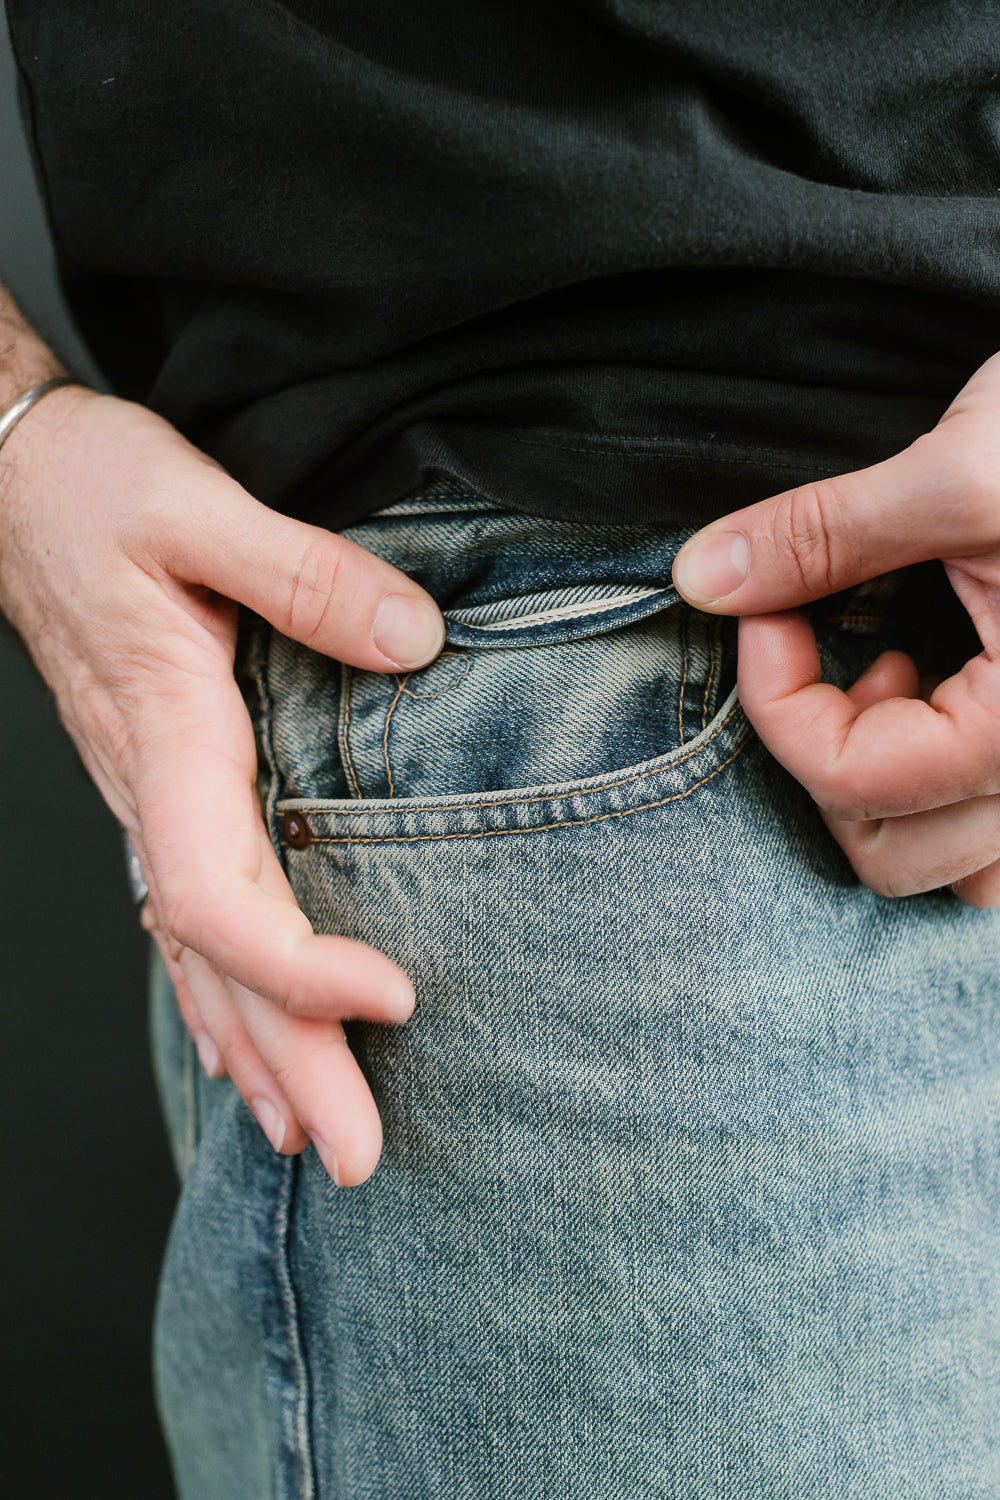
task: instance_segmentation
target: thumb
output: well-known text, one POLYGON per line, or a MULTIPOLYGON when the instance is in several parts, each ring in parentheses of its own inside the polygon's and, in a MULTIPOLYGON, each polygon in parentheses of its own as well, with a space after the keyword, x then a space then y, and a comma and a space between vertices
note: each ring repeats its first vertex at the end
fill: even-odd
POLYGON ((934 558, 967 555, 996 540, 996 521, 987 515, 984 480, 976 476, 974 458, 955 430, 940 426, 897 455, 870 468, 800 486, 711 523, 687 542, 676 558, 672 577, 679 592, 692 605, 721 614, 753 615, 794 608, 904 566, 934 558))
POLYGON ((226 476, 212 476, 209 482, 218 489, 200 505, 192 525, 174 534, 168 568, 183 581, 207 587, 250 608, 287 636, 315 650, 364 669, 382 671, 419 667, 437 656, 444 642, 444 622, 434 599, 402 572, 340 535, 282 515, 256 501, 226 476))

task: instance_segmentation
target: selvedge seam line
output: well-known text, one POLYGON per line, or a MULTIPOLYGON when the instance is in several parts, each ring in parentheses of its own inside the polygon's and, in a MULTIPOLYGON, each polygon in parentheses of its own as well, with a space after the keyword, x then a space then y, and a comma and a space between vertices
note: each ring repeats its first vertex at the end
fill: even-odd
POLYGON ((452 839, 479 839, 488 837, 535 833, 569 827, 583 826, 597 822, 631 815, 638 812, 653 809, 684 799, 716 777, 740 755, 752 741, 749 732, 733 753, 709 774, 682 792, 631 808, 616 810, 581 819, 566 819, 552 823, 523 828, 490 829, 473 832, 460 832, 439 834, 313 837, 310 844, 360 844, 392 842, 442 841, 452 839))
POLYGON ((497 632, 523 629, 536 625, 606 613, 654 598, 659 595, 669 595, 673 590, 660 588, 653 588, 625 595, 617 595, 605 601, 584 601, 579 605, 560 611, 541 611, 521 617, 498 617, 482 623, 473 622, 461 617, 461 611, 445 612, 445 618, 466 629, 497 632))
MULTIPOLYGON (((476 801, 469 803, 423 803, 411 809, 364 808, 360 807, 347 810, 314 808, 311 816, 337 817, 376 816, 403 812, 424 813, 430 811, 450 812, 512 806, 524 806, 542 802, 560 802, 579 797, 584 797, 626 786, 673 769, 705 750, 724 730, 732 718, 742 711, 738 701, 704 743, 692 744, 688 751, 666 765, 658 765, 632 776, 593 787, 562 793, 550 793, 529 797, 504 799, 500 801, 476 801)), ((307 801, 311 799, 278 799, 282 801, 307 801)))

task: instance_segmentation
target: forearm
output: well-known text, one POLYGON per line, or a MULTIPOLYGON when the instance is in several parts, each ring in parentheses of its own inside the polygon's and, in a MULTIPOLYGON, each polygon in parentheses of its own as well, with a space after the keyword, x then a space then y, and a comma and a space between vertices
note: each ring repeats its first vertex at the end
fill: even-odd
POLYGON ((0 283, 0 414, 7 410, 24 393, 49 378, 65 373, 60 361, 28 324, 5 288, 0 283))

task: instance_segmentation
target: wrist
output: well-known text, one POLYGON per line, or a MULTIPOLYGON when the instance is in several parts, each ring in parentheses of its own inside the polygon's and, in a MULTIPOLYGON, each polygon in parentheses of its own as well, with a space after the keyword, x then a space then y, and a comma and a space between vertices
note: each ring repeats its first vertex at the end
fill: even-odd
POLYGON ((16 400, 6 411, 0 410, 0 449, 2 449, 10 434, 22 419, 41 401, 55 390, 80 383, 74 377, 67 375, 58 375, 47 379, 37 384, 16 400))
MULTIPOLYGON (((16 361, 9 358, 0 363, 0 417, 29 391, 49 380, 66 376, 68 372, 44 345, 38 344, 37 349, 18 348, 16 361)), ((4 331, 0 328, 0 337, 4 331)))
POLYGON ((30 327, 2 286, 0 286, 0 413, 7 411, 24 393, 47 380, 67 373, 54 353, 30 327))
POLYGON ((102 397, 83 385, 72 382, 51 389, 26 410, 0 443, 0 512, 6 515, 17 509, 19 496, 36 494, 38 485, 63 467, 62 456, 68 440, 70 450, 82 464, 85 460, 86 429, 77 432, 77 414, 80 406, 102 397))

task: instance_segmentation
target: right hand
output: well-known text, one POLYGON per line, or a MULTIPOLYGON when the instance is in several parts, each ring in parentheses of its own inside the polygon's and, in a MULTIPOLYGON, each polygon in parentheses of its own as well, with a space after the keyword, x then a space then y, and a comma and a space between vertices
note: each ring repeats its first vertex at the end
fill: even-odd
POLYGON ((61 717, 93 779, 136 849, 149 890, 145 919, 163 954, 185 1019, 209 1074, 229 1073, 276 1149, 293 1154, 312 1140, 333 1180, 352 1185, 371 1175, 381 1150, 381 1128, 373 1099, 346 1042, 341 1021, 349 1016, 396 1024, 409 1017, 414 999, 411 983, 392 961, 357 941, 314 933, 297 904, 264 827, 255 792, 255 752, 250 720, 233 675, 238 602, 259 614, 284 635, 366 670, 389 671, 425 664, 440 651, 444 629, 434 601, 406 576, 341 537, 269 511, 155 414, 137 405, 68 386, 45 397, 12 432, 0 454, 0 606, 22 637, 55 698, 61 717), (387 624, 389 598, 401 611, 394 629, 387 624))
POLYGON ((968 905, 1000 908, 1000 434, 1000 354, 987 361, 960 391, 934 429, 894 456, 860 471, 803 485, 715 521, 685 544, 674 565, 679 590, 689 602, 716 613, 740 615, 738 680, 741 702, 770 753, 808 790, 860 879, 878 894, 904 896, 948 886, 968 905), (823 681, 814 630, 799 606, 891 571, 936 558, 975 627, 983 649, 946 680, 922 679, 915 661, 901 651, 887 651, 845 692, 823 681))

